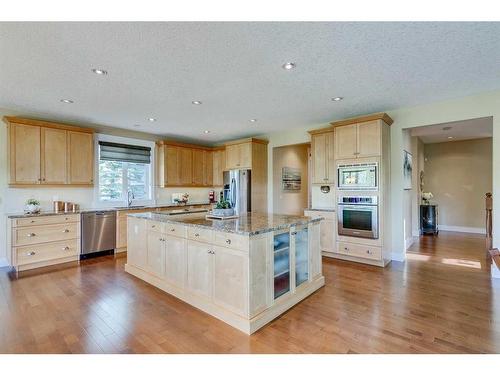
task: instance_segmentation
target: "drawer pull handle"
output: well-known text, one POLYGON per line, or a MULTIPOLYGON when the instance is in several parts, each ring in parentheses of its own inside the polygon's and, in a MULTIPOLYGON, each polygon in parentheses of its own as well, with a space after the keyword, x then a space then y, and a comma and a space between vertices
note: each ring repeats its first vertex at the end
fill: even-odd
POLYGON ((153 225, 150 227, 154 228, 157 226, 153 225))
POLYGON ((70 247, 66 246, 62 248, 63 251, 67 251, 70 250, 70 247))
POLYGON ((36 254, 36 252, 34 251, 30 251, 32 252, 29 252, 25 255, 29 256, 32 256, 36 254))
POLYGON ((173 228, 172 227, 171 232, 175 232, 175 229, 173 228))
POLYGON ((35 223, 36 221, 35 220, 31 220, 31 223, 35 223))
POLYGON ((65 229, 61 232, 65 233, 69 233, 70 232, 69 229, 65 229))
POLYGON ((227 244, 231 244, 231 240, 229 239, 227 239, 226 242, 227 244))
POLYGON ((367 250, 366 252, 367 254, 371 254, 373 253, 369 250, 367 250))
POLYGON ((30 233, 26 235, 28 236, 26 237, 33 237, 37 235, 34 233, 30 233))
POLYGON ((349 250, 346 246, 344 249, 345 251, 349 251, 349 250))
POLYGON ((199 233, 195 233, 194 235, 195 237, 199 237, 199 233))

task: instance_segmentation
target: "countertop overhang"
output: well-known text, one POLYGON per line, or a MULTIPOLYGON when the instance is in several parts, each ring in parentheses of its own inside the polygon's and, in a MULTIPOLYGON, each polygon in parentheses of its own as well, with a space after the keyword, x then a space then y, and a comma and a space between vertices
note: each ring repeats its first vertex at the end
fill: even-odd
POLYGON ((322 218, 314 218, 302 216, 285 215, 254 213, 249 213, 242 215, 237 218, 224 220, 216 219, 207 219, 204 213, 178 216, 165 213, 155 213, 150 212, 146 213, 127 214, 128 216, 161 222, 185 225, 207 229, 252 236, 264 233, 287 229, 293 226, 301 225, 305 225, 323 220, 322 218))

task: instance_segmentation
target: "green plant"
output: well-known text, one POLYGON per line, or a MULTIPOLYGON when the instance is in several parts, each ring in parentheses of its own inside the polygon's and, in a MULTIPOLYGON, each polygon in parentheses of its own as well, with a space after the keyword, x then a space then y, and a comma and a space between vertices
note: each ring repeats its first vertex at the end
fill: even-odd
POLYGON ((38 206, 40 205, 40 201, 32 198, 26 201, 26 205, 34 205, 38 206))
POLYGON ((222 200, 218 202, 216 206, 216 209, 227 209, 231 208, 231 205, 229 201, 225 200, 222 200))

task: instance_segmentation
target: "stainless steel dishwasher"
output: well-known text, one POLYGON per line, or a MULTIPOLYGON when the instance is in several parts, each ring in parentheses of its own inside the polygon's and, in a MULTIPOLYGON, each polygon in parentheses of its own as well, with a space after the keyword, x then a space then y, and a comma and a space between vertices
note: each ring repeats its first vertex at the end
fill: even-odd
POLYGON ((95 212, 81 213, 81 253, 80 258, 83 259, 94 256, 109 254, 113 253, 116 246, 116 211, 95 211, 95 212))

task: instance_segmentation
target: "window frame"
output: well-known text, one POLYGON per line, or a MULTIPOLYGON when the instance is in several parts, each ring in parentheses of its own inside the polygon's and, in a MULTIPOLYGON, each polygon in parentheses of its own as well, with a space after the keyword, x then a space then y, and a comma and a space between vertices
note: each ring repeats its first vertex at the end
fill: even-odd
MULTIPOLYGON (((118 143, 130 145, 150 147, 151 149, 151 162, 147 171, 149 176, 150 190, 150 199, 146 199, 138 200, 134 199, 131 207, 136 206, 151 205, 155 204, 155 198, 156 194, 155 187, 155 175, 154 171, 155 159, 155 142, 151 141, 116 136, 104 134, 96 134, 94 141, 95 158, 94 193, 94 206, 98 208, 125 207, 128 205, 127 198, 125 195, 121 200, 108 201, 101 200, 100 193, 99 165, 100 159, 100 152, 99 141, 118 143)), ((127 181, 127 176, 124 176, 124 181, 127 181)))

